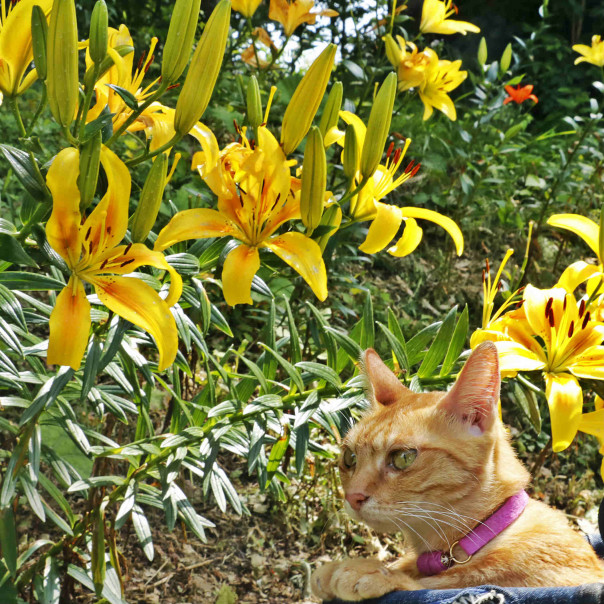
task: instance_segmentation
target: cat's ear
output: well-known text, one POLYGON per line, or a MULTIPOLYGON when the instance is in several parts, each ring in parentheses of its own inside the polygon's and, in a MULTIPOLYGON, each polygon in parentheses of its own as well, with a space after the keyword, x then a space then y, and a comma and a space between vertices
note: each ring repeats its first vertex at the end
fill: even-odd
POLYGON ((493 342, 487 341, 479 345, 471 354, 452 389, 446 395, 439 405, 448 413, 453 415, 467 425, 471 433, 477 435, 482 434, 492 426, 498 414, 497 406, 500 390, 500 375, 497 350, 493 342))
POLYGON ((407 390, 392 371, 386 366, 379 356, 376 351, 370 348, 363 353, 361 360, 361 367, 367 381, 367 385, 368 395, 373 403, 378 403, 382 405, 389 405, 394 403, 400 398, 401 394, 407 390))

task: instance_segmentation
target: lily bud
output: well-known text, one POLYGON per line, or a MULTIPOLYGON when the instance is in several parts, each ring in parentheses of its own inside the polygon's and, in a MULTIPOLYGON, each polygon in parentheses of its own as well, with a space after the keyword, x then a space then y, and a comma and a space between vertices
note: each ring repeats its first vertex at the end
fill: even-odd
POLYGON ((509 42, 502 54, 500 61, 500 71, 504 74, 509 68, 511 63, 512 55, 512 46, 509 42))
POLYGON ((163 52, 161 71, 162 80, 167 83, 173 83, 181 76, 189 60, 193 44, 195 31, 197 26, 201 0, 176 0, 171 18, 167 37, 163 52))
POLYGON ((396 68, 397 68, 403 59, 403 50, 390 34, 383 37, 385 43, 385 47, 386 55, 390 63, 396 68))
POLYGON ((323 139, 318 128, 314 125, 310 131, 307 141, 304 155, 301 181, 300 208, 301 218, 309 236, 319 224, 323 213, 326 187, 326 179, 327 167, 323 139))
POLYGON ((313 63, 297 87, 286 109, 282 123, 281 142, 285 154, 287 155, 293 152, 307 133, 310 127, 325 92, 335 58, 336 48, 335 44, 329 44, 313 63))
POLYGON ((321 227, 325 227, 326 232, 319 236, 316 240, 321 249, 322 252, 324 252, 328 242, 338 229, 341 223, 342 217, 342 211, 337 203, 332 203, 325 209, 319 225, 321 227))
POLYGON ((364 142, 361 154, 360 165, 361 176, 363 180, 369 178, 375 171, 381 159, 390 127, 397 86, 397 76, 392 71, 386 78, 377 93, 369 118, 364 142))
POLYGON ((100 130, 94 135, 80 148, 79 167, 80 170, 77 182, 78 188, 80 192, 80 212, 82 213, 89 207, 93 200, 97 185, 98 179, 102 138, 102 132, 100 130))
POLYGON ((100 64, 107 54, 108 40, 108 13, 106 4, 104 0, 97 0, 92 12, 90 25, 89 44, 89 52, 91 60, 96 64, 100 64))
POLYGON ((482 37, 479 44, 477 56, 478 63, 482 67, 485 65, 488 57, 487 45, 485 37, 482 37))
POLYGON ((230 0, 221 0, 214 9, 205 27, 189 67, 185 81, 178 99, 175 112, 174 125, 175 131, 182 136, 188 133, 199 120, 207 107, 219 74, 225 50, 230 21, 231 5, 230 0))
POLYGON ((342 156, 343 170, 348 182, 351 182, 356 175, 359 168, 361 151, 360 150, 356 131, 351 123, 346 127, 343 151, 342 156))
POLYGON ((47 45, 47 86, 49 106, 54 117, 62 127, 67 128, 72 122, 75 116, 78 102, 78 37, 75 4, 74 0, 54 0, 50 18, 47 45))
POLYGON ((47 59, 46 52, 48 32, 48 25, 45 13, 39 5, 34 5, 32 8, 31 22, 32 46, 34 62, 37 74, 41 80, 45 80, 47 75, 47 59))
POLYGON ((156 221, 162 201, 164 190, 167 180, 168 158, 165 153, 160 153, 154 160, 144 184, 138 205, 132 218, 131 233, 133 242, 137 243, 144 242, 156 221))
POLYGON ((321 134, 324 140, 326 137, 328 132, 337 126, 343 95, 343 86, 341 82, 337 80, 332 87, 328 96, 321 118, 319 128, 321 134))
POLYGON ((256 78, 253 74, 249 79, 246 92, 247 114, 247 119, 250 126, 254 129, 258 128, 263 121, 262 106, 258 83, 256 78))

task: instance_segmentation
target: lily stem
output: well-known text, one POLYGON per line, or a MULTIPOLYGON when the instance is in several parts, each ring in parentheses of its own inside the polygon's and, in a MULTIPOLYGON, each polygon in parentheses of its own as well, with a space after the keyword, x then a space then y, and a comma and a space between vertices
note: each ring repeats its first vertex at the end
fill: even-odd
POLYGON ((182 139, 182 135, 176 133, 170 140, 153 151, 148 153, 144 153, 135 158, 126 161, 125 164, 128 166, 134 166, 140 164, 148 159, 152 158, 169 149, 178 143, 182 139))

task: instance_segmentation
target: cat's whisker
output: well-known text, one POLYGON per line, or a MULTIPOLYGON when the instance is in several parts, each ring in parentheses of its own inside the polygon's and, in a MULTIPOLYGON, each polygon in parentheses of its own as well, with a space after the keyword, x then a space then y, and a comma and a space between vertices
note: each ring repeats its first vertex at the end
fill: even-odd
POLYGON ((471 531, 473 527, 466 522, 462 521, 462 516, 456 512, 452 511, 430 510, 425 509, 418 505, 414 508, 422 512, 443 515, 450 519, 454 519, 458 522, 460 526, 460 531, 463 527, 467 532, 471 531))
POLYGON ((413 513, 415 514, 408 514, 414 518, 423 520, 426 524, 438 534, 448 545, 450 548, 451 544, 447 535, 443 529, 440 525, 439 521, 428 514, 425 515, 413 513), (433 523, 429 521, 432 519, 433 523))
MULTIPOLYGON (((443 531, 443 537, 450 548, 451 545, 450 540, 442 528, 441 524, 448 526, 462 533, 468 529, 452 522, 453 518, 449 518, 451 522, 444 520, 435 518, 430 515, 429 516, 434 522, 438 524, 439 528, 443 531)), ((399 510, 398 511, 403 513, 414 518, 423 518, 427 516, 419 514, 412 510, 399 510)), ((469 534, 469 539, 474 542, 474 538, 469 534)), ((427 514, 431 514, 425 510, 418 510, 427 514)))
POLYGON ((402 528, 399 523, 400 522, 411 531, 420 538, 430 551, 431 547, 427 540, 400 517, 396 518, 391 516, 391 519, 396 526, 403 532, 406 532, 402 528))

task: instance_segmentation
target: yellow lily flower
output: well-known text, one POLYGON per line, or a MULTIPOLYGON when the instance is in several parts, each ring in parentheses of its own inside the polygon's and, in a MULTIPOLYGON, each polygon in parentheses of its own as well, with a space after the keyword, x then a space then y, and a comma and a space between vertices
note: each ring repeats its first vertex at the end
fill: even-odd
POLYGON ((280 22, 284 29, 285 36, 289 38, 293 33, 297 27, 304 23, 315 24, 317 16, 334 17, 340 15, 337 11, 329 9, 317 12, 310 12, 314 5, 314 0, 270 0, 269 13, 269 19, 280 22))
MULTIPOLYGON (((130 92, 140 103, 151 95, 158 80, 158 78, 142 89, 143 79, 153 60, 157 38, 152 38, 148 52, 143 57, 133 72, 133 51, 122 58, 114 48, 124 45, 132 46, 133 42, 127 27, 122 24, 119 29, 109 28, 108 52, 114 60, 114 65, 95 83, 96 101, 87 114, 87 123, 97 118, 106 106, 113 115, 114 130, 118 129, 133 112, 118 94, 108 84, 116 85, 130 92)), ((147 138, 151 140, 149 149, 153 151, 169 141, 175 135, 174 122, 175 110, 155 101, 146 108, 128 128, 129 132, 144 131, 147 138)), ((199 121, 189 132, 201 145, 205 152, 211 154, 212 145, 215 138, 211 130, 199 121)), ((90 67, 92 63, 88 50, 86 56, 86 67, 90 67)), ((212 158, 217 162, 217 153, 212 158)))
POLYGON ((453 121, 456 121, 456 109, 448 94, 462 83, 467 77, 467 71, 460 71, 461 60, 454 61, 440 60, 432 49, 427 48, 422 52, 429 57, 428 62, 424 69, 424 79, 419 88, 419 95, 424 105, 424 112, 423 119, 427 120, 432 114, 434 108, 440 111, 453 121))
POLYGON ((557 283, 557 287, 562 287, 572 293, 580 283, 587 281, 587 293, 590 297, 598 285, 600 278, 604 277, 603 257, 601 258, 599 246, 600 228, 597 223, 581 215, 575 214, 557 214, 552 216, 546 221, 549 225, 570 231, 582 238, 594 253, 598 261, 597 265, 589 264, 583 261, 577 261, 565 269, 557 283))
POLYGON ((575 60, 574 65, 578 64, 582 62, 587 62, 600 67, 604 67, 604 41, 602 40, 600 35, 593 35, 591 46, 580 44, 573 45, 572 49, 582 55, 575 60))
MULTIPOLYGON (((585 433, 595 436, 598 440, 600 445, 599 453, 604 456, 604 402, 602 398, 596 395, 595 402, 595 411, 582 414, 579 423, 578 430, 585 433)), ((604 458, 603 458, 600 471, 600 473, 604 478, 604 458)))
POLYGON ((480 33, 480 28, 468 22, 449 19, 450 15, 457 14, 457 10, 452 0, 424 0, 420 25, 420 30, 422 33, 449 34, 462 33, 464 36, 467 32, 480 33))
POLYGON ((68 284, 59 294, 50 318, 50 335, 47 358, 49 364, 68 365, 78 370, 88 342, 91 323, 89 302, 84 289, 84 283, 91 284, 102 303, 114 312, 150 333, 156 341, 159 352, 158 368, 162 370, 172 364, 177 353, 178 341, 176 326, 169 308, 177 302, 182 290, 182 281, 178 274, 166 261, 162 253, 149 250, 144 244, 119 245, 127 230, 131 178, 127 166, 111 151, 104 146, 101 151, 101 161, 107 177, 107 193, 84 221, 79 209, 80 194, 77 185, 79 169, 79 152, 73 148, 64 149, 56 157, 47 173, 47 183, 53 198, 53 210, 46 227, 47 238, 51 246, 65 261, 71 272, 68 284), (152 288, 140 279, 122 276, 143 265, 155 267, 170 272, 171 284, 167 298, 163 300, 152 288))
MULTIPOLYGON (((220 154, 220 160, 214 170, 200 164, 200 174, 218 198, 218 210, 204 208, 181 211, 175 215, 159 234, 154 249, 163 250, 180 241, 191 239, 231 236, 241 244, 230 251, 225 260, 222 275, 224 297, 228 305, 252 304, 251 291, 252 280, 260 266, 259 248, 269 249, 301 275, 319 299, 324 300, 327 296, 326 272, 319 244, 300 232, 275 233, 286 221, 300 217, 300 181, 291 176, 290 168, 296 161, 287 160, 277 140, 265 126, 257 128, 257 142, 252 146, 243 133, 241 142, 228 145, 220 154)), ((203 155, 197 159, 203 161, 203 155)))
POLYGON ((391 36, 387 35, 385 39, 388 51, 387 54, 392 65, 397 69, 398 83, 398 90, 403 91, 418 87, 425 81, 425 71, 433 56, 425 51, 419 52, 417 46, 412 42, 408 42, 401 36, 397 36, 397 42, 391 36), (411 48, 411 53, 406 49, 411 48))
POLYGON ((251 18, 257 9, 262 0, 232 0, 232 9, 240 13, 247 18, 251 18))
MULTIPOLYGON (((574 297, 561 288, 541 290, 529 285, 524 290, 522 311, 515 317, 516 331, 506 329, 503 340, 494 335, 495 325, 491 324, 489 331, 483 333, 484 338, 493 340, 499 351, 500 369, 505 372, 542 370, 546 385, 546 397, 549 405, 552 428, 553 450, 558 452, 569 446, 579 428, 583 402, 582 390, 577 378, 604 379, 604 348, 601 344, 604 339, 604 323, 593 320, 583 301, 577 303, 574 297)), ((506 328, 512 326, 508 321, 506 328)))
MULTIPOLYGON (((454 221, 434 211, 421 208, 393 206, 379 201, 418 172, 420 165, 409 163, 406 169, 396 177, 411 140, 407 138, 403 147, 394 151, 392 143, 388 150, 385 164, 379 165, 364 187, 351 201, 350 215, 352 219, 359 221, 372 220, 366 239, 358 248, 370 255, 384 249, 396 235, 402 223, 405 222, 405 228, 399 241, 387 250, 392 256, 403 257, 413 252, 419 244, 424 232, 418 225, 416 219, 428 220, 437 224, 446 230, 454 241, 458 256, 463 252, 463 235, 454 221)), ((341 111, 340 115, 345 122, 353 126, 360 149, 364 145, 367 127, 359 117, 347 111, 341 111)), ((359 183, 360 175, 356 175, 353 186, 359 183)), ((338 140, 341 144, 343 137, 341 132, 338 140)))
POLYGON ((22 94, 38 77, 35 68, 25 73, 33 58, 31 24, 32 7, 39 4, 47 18, 50 13, 52 6, 52 0, 22 0, 16 3, 9 0, 2 0, 0 7, 0 104, 4 93, 7 97, 12 97, 22 94))

